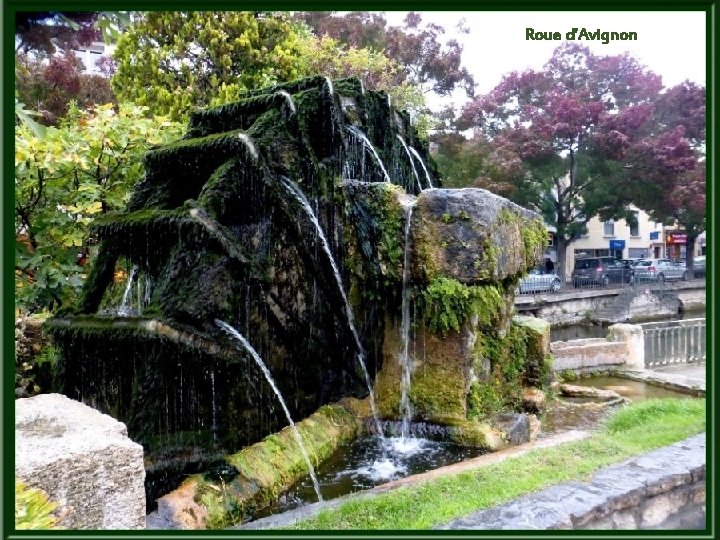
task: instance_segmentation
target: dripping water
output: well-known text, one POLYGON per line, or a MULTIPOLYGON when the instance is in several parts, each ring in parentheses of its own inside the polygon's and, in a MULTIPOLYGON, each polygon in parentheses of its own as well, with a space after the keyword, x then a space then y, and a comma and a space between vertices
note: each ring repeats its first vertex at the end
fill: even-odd
POLYGON ((316 475, 308 454, 303 443, 302 437, 291 417, 290 413, 283 398, 272 377, 268 368, 255 350, 245 338, 245 337, 234 328, 225 322, 216 319, 215 322, 221 329, 240 342, 247 351, 252 357, 262 372, 275 393, 288 421, 295 439, 297 443, 308 468, 319 501, 323 500, 321 495, 319 486, 316 475))
POLYGON ((371 379, 364 360, 364 350, 354 323, 354 319, 351 307, 343 286, 342 279, 336 263, 323 230, 309 202, 300 188, 293 182, 286 178, 282 177, 281 182, 296 198, 303 208, 311 221, 315 227, 323 248, 331 264, 339 291, 344 304, 345 311, 347 322, 353 336, 356 347, 358 361, 364 375, 369 392, 369 398, 377 434, 382 438, 383 432, 379 420, 371 379))
POLYGON ((425 174, 425 175, 427 182, 429 188, 433 188, 433 187, 430 176, 421 157, 413 147, 409 147, 410 152, 416 157, 422 168, 425 174))
POLYGON ((401 311, 402 316, 401 329, 401 334, 402 350, 400 360, 402 369, 401 386, 401 394, 400 409, 403 416, 401 428, 401 436, 403 439, 409 436, 411 416, 412 416, 409 395, 412 363, 408 353, 409 343, 410 317, 409 261, 409 239, 412 213, 416 200, 406 206, 406 220, 404 234, 404 254, 401 311))
POLYGON ((361 130, 354 126, 348 126, 347 128, 353 135, 361 140, 365 147, 374 157, 383 174, 384 178, 386 182, 390 182, 390 178, 382 161, 380 157, 372 144, 366 136, 361 130))
POLYGON ((334 89, 333 84, 330 78, 326 77, 325 78, 325 83, 328 89, 328 91, 331 96, 334 94, 334 89))
POLYGON ((422 188, 417 171, 415 167, 413 158, 403 138, 397 133, 397 137, 401 143, 408 157, 417 186, 418 190, 422 190, 422 188))
POLYGON ((218 409, 216 393, 215 380, 215 373, 213 369, 210 372, 211 387, 212 399, 211 407, 212 405, 212 424, 211 428, 213 436, 213 440, 217 445, 218 434, 218 430, 217 417, 218 409))
POLYGON ((118 315, 123 316, 128 316, 130 313, 129 300, 132 287, 138 268, 137 266, 134 266, 129 274, 125 290, 122 299, 121 303, 117 311, 118 315))

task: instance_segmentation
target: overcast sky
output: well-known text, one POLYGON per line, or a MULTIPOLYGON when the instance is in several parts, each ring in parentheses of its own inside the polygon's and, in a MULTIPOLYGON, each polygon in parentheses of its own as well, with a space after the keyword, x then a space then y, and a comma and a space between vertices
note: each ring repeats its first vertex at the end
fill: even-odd
MULTIPOLYGON (((561 41, 529 41, 525 39, 527 26, 539 31, 561 32, 562 36, 573 28, 585 28, 590 31, 638 32, 638 41, 612 41, 605 45, 600 41, 583 41, 595 54, 612 55, 629 51, 643 64, 661 76, 665 86, 672 86, 687 79, 705 86, 706 47, 705 12, 498 12, 466 11, 462 12, 421 12, 424 22, 434 22, 444 26, 447 37, 454 36, 463 44, 463 64, 473 75, 477 84, 476 93, 486 93, 497 84, 504 73, 527 68, 541 68, 561 41), (456 34, 455 27, 461 18, 465 18, 465 24, 470 30, 469 34, 456 34)), ((401 25, 406 12, 386 12, 388 24, 401 25)))

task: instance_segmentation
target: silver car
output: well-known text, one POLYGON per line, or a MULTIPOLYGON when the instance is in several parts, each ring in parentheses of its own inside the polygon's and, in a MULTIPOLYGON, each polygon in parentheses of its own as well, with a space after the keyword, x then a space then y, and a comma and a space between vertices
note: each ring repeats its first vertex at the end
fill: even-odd
POLYGON ((554 273, 545 273, 542 269, 534 268, 529 271, 527 275, 520 280, 517 287, 516 292, 520 294, 524 293, 545 292, 545 291, 558 292, 561 287, 561 281, 558 275, 554 273))
POLYGON ((688 280, 688 274, 685 265, 666 259, 645 259, 637 262, 633 269, 633 278, 635 282, 648 281, 656 281, 663 282, 667 280, 688 280))

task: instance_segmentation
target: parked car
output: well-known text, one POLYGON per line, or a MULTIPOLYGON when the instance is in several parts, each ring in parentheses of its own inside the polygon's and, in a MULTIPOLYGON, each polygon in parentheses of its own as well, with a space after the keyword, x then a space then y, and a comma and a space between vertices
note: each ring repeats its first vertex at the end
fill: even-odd
POLYGON ((672 261, 669 259, 649 259, 639 262, 634 268, 634 279, 636 282, 649 281, 657 281, 662 282, 668 280, 688 280, 688 273, 684 264, 672 261))
POLYGON ((623 284, 631 281, 633 271, 631 268, 627 268, 621 260, 611 257, 591 257, 576 260, 571 276, 574 288, 590 285, 598 285, 607 286, 613 283, 618 283, 623 284))
POLYGON ((528 274, 519 281, 516 293, 521 293, 544 292, 546 291, 557 292, 561 289, 561 281, 559 276, 555 273, 546 273, 545 269, 536 268, 529 270, 528 274))
POLYGON ((703 256, 698 256, 693 258, 693 270, 696 276, 699 275, 705 275, 705 270, 706 268, 705 263, 706 263, 704 254, 703 256))

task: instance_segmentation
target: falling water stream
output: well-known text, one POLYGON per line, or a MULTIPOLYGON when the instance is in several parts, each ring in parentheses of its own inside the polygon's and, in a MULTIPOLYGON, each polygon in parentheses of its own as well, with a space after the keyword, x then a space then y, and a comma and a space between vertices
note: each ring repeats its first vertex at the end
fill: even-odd
POLYGON ((319 501, 323 500, 321 494, 316 474, 305 447, 300 433, 292 419, 286 404, 267 367, 253 347, 250 344, 235 328, 224 322, 216 319, 215 322, 221 329, 240 342, 253 358, 269 383, 277 397, 291 427, 294 436, 304 459, 308 467, 309 473, 312 479, 313 485, 319 501))
POLYGON ((403 416, 401 428, 401 438, 404 439, 409 436, 411 416, 411 409, 409 397, 409 393, 411 378, 411 363, 408 352, 409 344, 410 318, 409 261, 409 238, 412 212, 416 201, 413 201, 405 207, 406 215, 406 220, 404 234, 404 251, 403 274, 401 305, 401 312, 402 316, 401 327, 401 332, 402 350, 400 360, 402 368, 401 387, 401 397, 400 406, 403 416))
POLYGON ((385 181, 390 182, 390 178, 382 161, 380 157, 372 144, 367 137, 361 130, 354 126, 348 126, 347 129, 364 144, 365 147, 374 157, 384 176, 385 181))
POLYGON ((130 314, 129 300, 133 282, 134 282, 138 269, 138 267, 134 266, 129 274, 125 290, 122 299, 121 303, 117 311, 118 315, 122 316, 126 316, 130 314))
POLYGON ((345 309, 347 321, 354 339, 356 345, 357 357, 365 378, 368 388, 371 408, 377 433, 381 437, 383 437, 383 433, 379 419, 371 379, 364 360, 364 351, 354 323, 353 313, 342 283, 342 279, 328 242, 323 230, 310 204, 302 190, 293 182, 289 179, 282 177, 280 183, 294 195, 305 211, 315 227, 322 244, 324 250, 331 264, 339 291, 343 301, 345 309))
POLYGON ((284 97, 292 114, 296 114, 296 107, 292 97, 287 91, 281 90, 277 92, 284 97))
POLYGON ((433 188, 433 184, 432 184, 430 176, 421 157, 413 147, 409 147, 409 151, 414 155, 420 164, 425 174, 425 175, 427 182, 429 188, 433 188))
POLYGON ((403 138, 398 134, 397 137, 401 143, 408 157, 415 179, 418 189, 422 191, 422 188, 417 171, 415 167, 413 157, 408 148, 403 138))

